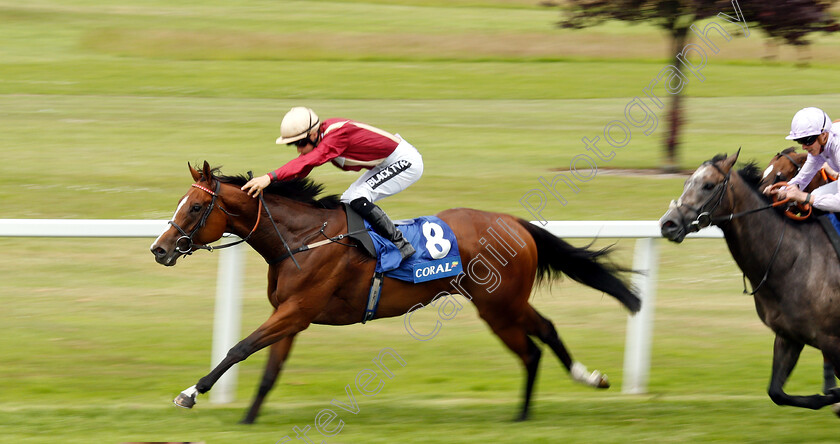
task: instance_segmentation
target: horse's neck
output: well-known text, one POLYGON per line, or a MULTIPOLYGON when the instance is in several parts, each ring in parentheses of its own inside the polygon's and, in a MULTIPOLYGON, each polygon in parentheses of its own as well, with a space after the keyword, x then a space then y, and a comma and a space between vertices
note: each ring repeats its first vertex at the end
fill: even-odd
MULTIPOLYGON (((264 198, 266 208, 262 209, 259 225, 253 235, 248 239, 248 243, 260 254, 268 260, 274 259, 285 251, 285 247, 278 237, 278 231, 291 249, 301 246, 306 238, 317 232, 327 222, 328 226, 335 225, 343 219, 338 213, 344 214, 338 210, 332 210, 316 208, 304 203, 283 197, 269 196, 264 198), (267 210, 270 211, 271 217, 268 216, 267 210)), ((244 239, 251 231, 257 222, 256 217, 252 217, 234 223, 229 227, 233 233, 244 239)), ((258 206, 254 205, 254 208, 249 211, 243 208, 247 213, 256 215, 256 210, 258 206)))
MULTIPOLYGON (((733 219, 720 225, 731 253, 738 266, 755 286, 764 278, 767 271, 776 261, 783 262, 779 257, 792 250, 790 246, 800 237, 795 235, 796 227, 790 225, 783 216, 779 215, 775 209, 763 209, 733 219)), ((749 189, 748 185, 739 178, 733 180, 733 189, 728 201, 735 203, 728 206, 727 211, 733 214, 757 210, 768 205, 767 201, 749 189)))

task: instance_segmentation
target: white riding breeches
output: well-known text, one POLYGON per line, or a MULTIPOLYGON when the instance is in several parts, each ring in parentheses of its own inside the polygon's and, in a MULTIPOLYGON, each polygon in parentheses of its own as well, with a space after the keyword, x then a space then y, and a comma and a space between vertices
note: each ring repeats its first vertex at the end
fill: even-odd
POLYGON ((341 202, 348 203, 357 198, 364 197, 373 202, 380 200, 400 192, 419 180, 423 172, 423 164, 422 157, 414 146, 400 138, 400 142, 394 151, 378 165, 363 174, 344 192, 340 198, 341 202))

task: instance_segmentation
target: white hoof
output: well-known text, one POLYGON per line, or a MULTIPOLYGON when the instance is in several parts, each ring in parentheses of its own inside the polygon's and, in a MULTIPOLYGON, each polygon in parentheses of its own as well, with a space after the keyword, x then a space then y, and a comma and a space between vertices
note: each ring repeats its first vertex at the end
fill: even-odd
POLYGON ((196 403, 196 399, 198 392, 195 386, 191 386, 180 393, 173 401, 176 406, 189 409, 193 407, 196 403))
POLYGON ((839 417, 840 417, 840 403, 836 403, 830 406, 833 413, 839 417))

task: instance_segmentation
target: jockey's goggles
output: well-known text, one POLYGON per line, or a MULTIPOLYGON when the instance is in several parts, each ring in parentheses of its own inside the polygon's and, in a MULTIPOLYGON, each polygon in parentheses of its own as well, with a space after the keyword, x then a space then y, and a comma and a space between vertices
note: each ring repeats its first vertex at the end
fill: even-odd
POLYGON ((291 142, 286 145, 289 146, 294 146, 300 148, 304 147, 309 144, 315 144, 308 138, 304 138, 296 141, 291 142))
POLYGON ((815 135, 794 139, 794 142, 804 146, 809 146, 813 144, 817 139, 820 135, 821 134, 816 134, 818 135, 815 135))

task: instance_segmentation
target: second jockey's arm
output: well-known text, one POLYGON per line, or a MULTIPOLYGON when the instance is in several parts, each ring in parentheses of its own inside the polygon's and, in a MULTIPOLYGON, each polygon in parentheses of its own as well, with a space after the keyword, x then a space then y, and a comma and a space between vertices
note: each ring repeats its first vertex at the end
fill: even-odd
POLYGON ((798 187, 789 187, 784 190, 785 196, 796 202, 807 203, 813 203, 814 198, 812 197, 811 193, 807 193, 798 189, 798 187))
POLYGON ((789 198, 795 202, 809 203, 813 203, 814 198, 810 194, 800 190, 796 184, 792 184, 782 189, 772 189, 772 185, 765 188, 763 191, 764 195, 776 196, 781 200, 789 198))

